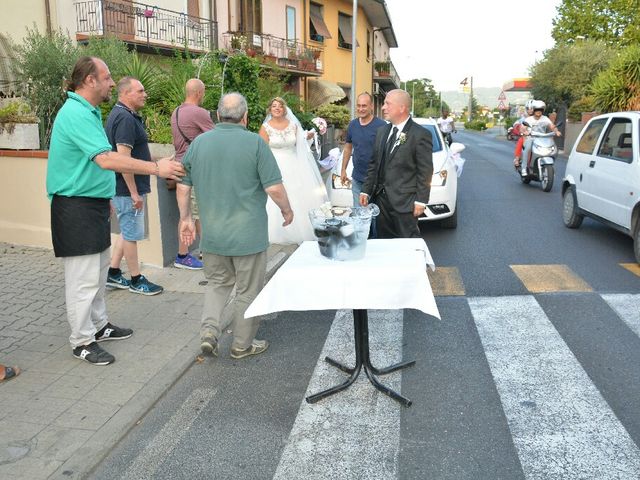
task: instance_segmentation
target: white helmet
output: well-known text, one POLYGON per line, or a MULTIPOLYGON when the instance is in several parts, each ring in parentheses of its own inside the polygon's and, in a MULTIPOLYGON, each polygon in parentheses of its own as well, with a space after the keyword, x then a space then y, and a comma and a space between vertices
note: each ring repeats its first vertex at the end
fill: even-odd
POLYGON ((525 108, 526 110, 530 110, 533 109, 533 104, 534 100, 532 99, 530 100, 528 100, 525 104, 525 108))
POLYGON ((540 110, 544 111, 546 107, 546 105, 543 101, 539 100, 534 100, 532 103, 532 107, 534 111, 536 110, 540 110))

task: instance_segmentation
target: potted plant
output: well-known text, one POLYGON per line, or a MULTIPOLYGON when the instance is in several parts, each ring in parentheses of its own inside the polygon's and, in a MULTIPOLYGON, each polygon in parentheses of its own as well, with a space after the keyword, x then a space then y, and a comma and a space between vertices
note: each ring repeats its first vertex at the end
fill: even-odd
POLYGON ((390 74, 390 62, 388 61, 378 61, 374 63, 374 68, 378 74, 378 76, 389 76, 390 74))
POLYGON ((10 102, 0 109, 0 148, 4 149, 27 150, 36 150, 40 148, 39 129, 38 125, 39 120, 30 110, 27 104, 18 100, 10 102))
POLYGON ((231 38, 231 48, 235 50, 245 50, 247 46, 247 37, 241 34, 234 34, 231 38))

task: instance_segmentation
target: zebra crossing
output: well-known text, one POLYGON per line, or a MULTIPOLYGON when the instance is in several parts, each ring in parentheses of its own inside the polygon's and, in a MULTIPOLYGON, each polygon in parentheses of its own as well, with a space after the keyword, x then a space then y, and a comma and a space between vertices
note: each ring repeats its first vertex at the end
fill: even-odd
MULTIPOLYGON (((354 361, 351 311, 323 312, 331 326, 321 339, 310 334, 309 343, 325 343, 320 351, 314 349, 315 367, 287 410, 292 421, 283 434, 259 451, 260 458, 274 458, 260 464, 259 472, 244 463, 240 469, 199 476, 197 467, 190 478, 229 478, 229 471, 242 478, 305 479, 575 479, 640 479, 640 374, 635 374, 640 358, 640 293, 598 293, 564 265, 535 270, 512 265, 513 271, 530 293, 523 295, 466 297, 461 274, 454 268, 439 268, 431 281, 443 319, 439 321, 415 311, 371 311, 369 317, 372 363, 381 366, 416 357, 417 366, 380 377, 383 383, 415 400, 413 406, 406 409, 373 388, 363 374, 351 388, 314 404, 307 404, 303 398, 345 380, 345 374, 324 363, 326 355, 350 365, 354 361)), ((198 389, 199 414, 187 422, 166 421, 171 427, 158 430, 148 441, 155 452, 162 445, 162 454, 149 463, 135 458, 127 470, 138 478, 181 478, 173 464, 184 465, 185 451, 201 440, 202 431, 197 428, 206 418, 229 414, 229 407, 221 402, 225 389, 223 384, 213 389, 198 389), (182 433, 173 424, 186 424, 182 433), (168 434, 175 440, 159 438, 168 434)), ((213 447, 191 454, 194 461, 215 463, 221 443, 237 432, 222 425, 209 442, 213 447)), ((286 311, 273 318, 271 336, 276 338, 305 314, 286 311)), ((310 349, 302 348, 299 353, 306 363, 294 357, 283 360, 294 373, 300 364, 308 371, 310 349)), ((256 370, 247 384, 258 381, 274 365, 257 362, 245 371, 256 370)), ((272 358, 290 354, 286 340, 280 347, 273 341, 270 351, 272 358)), ((256 458, 251 442, 234 454, 256 458)), ((280 376, 269 390, 287 389, 286 376, 280 376)), ((264 433, 273 430, 273 419, 253 428, 264 433)), ((184 408, 173 414, 184 416, 184 408)))

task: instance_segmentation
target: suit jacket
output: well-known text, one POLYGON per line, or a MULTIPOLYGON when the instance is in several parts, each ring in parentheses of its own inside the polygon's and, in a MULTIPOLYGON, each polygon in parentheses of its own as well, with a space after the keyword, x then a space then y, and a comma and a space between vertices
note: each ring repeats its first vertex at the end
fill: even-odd
POLYGON ((396 135, 395 146, 385 161, 384 186, 380 182, 380 165, 388 137, 392 128, 391 124, 379 129, 376 137, 372 159, 369 165, 366 179, 361 192, 368 194, 370 198, 376 194, 384 187, 387 198, 396 212, 403 213, 414 212, 414 202, 428 203, 433 172, 432 151, 433 146, 431 134, 428 130, 414 122, 409 118, 402 132, 405 136, 404 142, 400 142, 401 134, 396 135))

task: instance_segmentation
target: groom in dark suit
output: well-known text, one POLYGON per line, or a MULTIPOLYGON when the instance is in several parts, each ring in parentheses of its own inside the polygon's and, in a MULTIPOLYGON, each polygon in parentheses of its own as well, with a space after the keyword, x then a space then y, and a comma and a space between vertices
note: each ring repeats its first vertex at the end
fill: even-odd
POLYGON ((428 203, 433 172, 432 153, 432 137, 429 131, 411 120, 410 115, 411 96, 403 90, 393 90, 387 93, 382 110, 385 118, 390 124, 378 130, 375 142, 373 155, 360 196, 360 203, 363 207, 374 201, 380 208, 380 214, 377 219, 377 228, 378 238, 421 238, 417 218, 422 215, 428 203))

